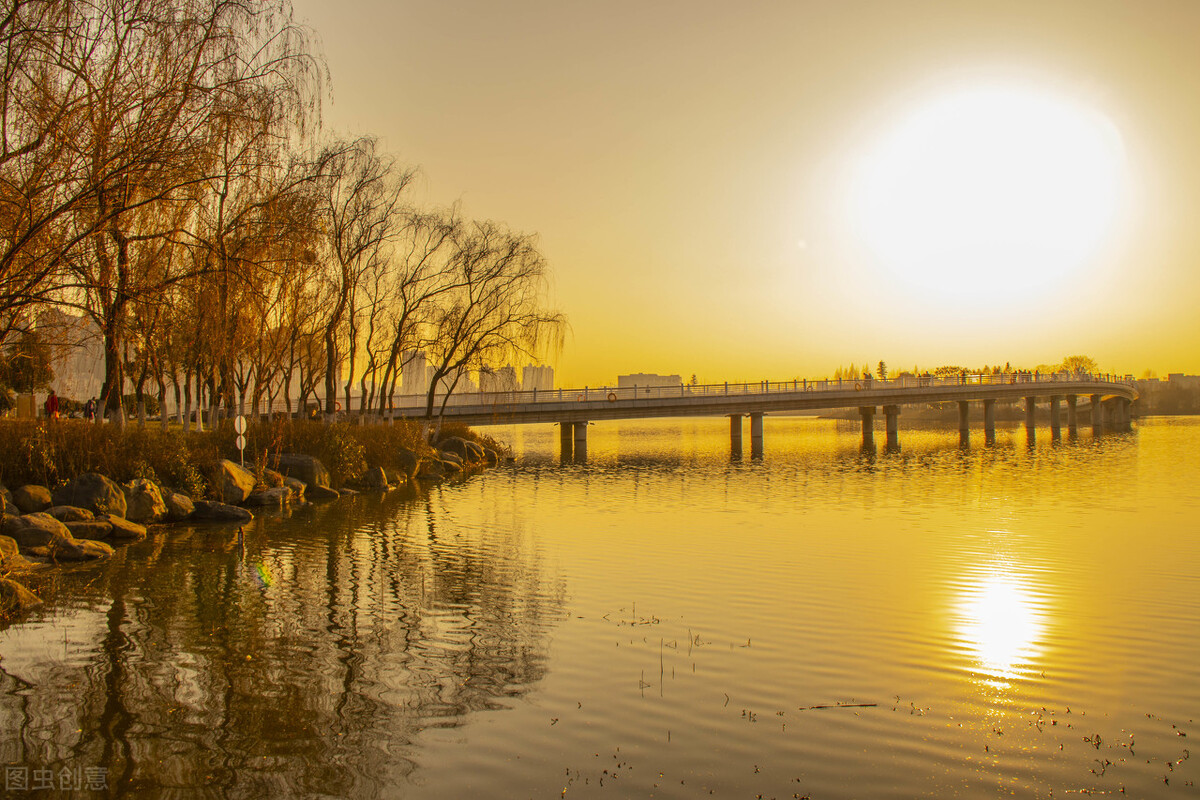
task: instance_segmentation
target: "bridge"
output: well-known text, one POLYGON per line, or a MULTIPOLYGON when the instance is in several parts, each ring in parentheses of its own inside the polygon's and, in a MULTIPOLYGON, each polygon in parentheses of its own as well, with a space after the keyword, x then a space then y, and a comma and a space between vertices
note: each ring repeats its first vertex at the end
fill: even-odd
MULTIPOLYGON (((964 443, 968 442, 972 404, 980 404, 986 440, 994 442, 996 401, 1024 401, 1026 430, 1033 432, 1036 404, 1048 402, 1051 431, 1056 438, 1061 435, 1062 408, 1065 404, 1068 430, 1074 434, 1079 424, 1078 398, 1086 397, 1093 431, 1108 427, 1129 429, 1131 404, 1138 394, 1131 378, 1112 375, 1090 375, 1018 373, 989 373, 946 376, 906 376, 892 379, 767 381, 660 387, 590 387, 544 391, 484 392, 451 395, 444 408, 444 418, 474 426, 544 423, 559 423, 563 458, 586 458, 587 426, 591 421, 690 416, 729 416, 732 454, 742 453, 744 416, 750 419, 751 456, 763 455, 763 416, 772 413, 857 408, 862 418, 863 447, 874 448, 874 418, 878 409, 883 410, 888 449, 898 449, 898 419, 902 405, 957 402, 960 436, 964 443)), ((424 417, 425 407, 396 408, 395 416, 424 417)))

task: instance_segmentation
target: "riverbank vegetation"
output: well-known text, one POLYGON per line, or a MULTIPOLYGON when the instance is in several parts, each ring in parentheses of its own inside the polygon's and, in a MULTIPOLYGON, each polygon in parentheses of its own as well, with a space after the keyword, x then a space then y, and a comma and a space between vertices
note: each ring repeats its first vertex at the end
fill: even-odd
POLYGON ((425 350, 431 370, 420 379, 432 415, 436 392, 451 391, 464 371, 534 359, 560 339, 565 321, 547 303, 547 266, 535 237, 493 221, 472 221, 458 208, 422 208, 410 198, 416 173, 368 136, 341 139, 323 130, 320 112, 330 81, 311 31, 295 22, 287 0, 7 0, 0 21, 0 201, 0 352, 12 355, 9 343, 36 333, 41 345, 63 349, 93 334, 103 341, 102 409, 118 417, 123 395, 173 401, 187 419, 193 409, 300 408, 313 397, 331 419, 341 401, 366 413, 390 409, 408 350, 425 350))
MULTIPOLYGON (((260 473, 283 453, 300 453, 318 458, 327 467, 334 487, 359 479, 370 467, 405 473, 412 471, 406 452, 422 457, 434 454, 417 421, 399 421, 391 425, 327 425, 320 422, 279 417, 271 421, 248 425, 246 436, 247 448, 239 455, 231 423, 206 432, 114 426, 64 420, 53 423, 9 419, 0 425, 0 452, 7 454, 0 462, 0 484, 10 487, 32 484, 54 487, 88 472, 100 473, 119 483, 144 478, 197 499, 213 495, 213 466, 223 458, 238 462, 243 455, 248 469, 260 473)), ((507 451, 501 444, 457 424, 445 424, 438 434, 442 440, 457 436, 473 441, 502 454, 507 451)))

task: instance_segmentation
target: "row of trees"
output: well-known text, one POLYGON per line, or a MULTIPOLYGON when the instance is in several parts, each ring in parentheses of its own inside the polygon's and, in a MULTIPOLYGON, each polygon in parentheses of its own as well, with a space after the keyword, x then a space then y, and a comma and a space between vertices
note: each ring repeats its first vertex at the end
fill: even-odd
POLYGON ((562 335, 564 319, 546 306, 547 266, 534 238, 496 223, 465 220, 459 208, 420 209, 407 199, 414 175, 368 137, 341 141, 322 135, 319 111, 328 78, 305 29, 293 23, 287 0, 7 0, 0 11, 0 346, 38 326, 48 308, 85 314, 104 341, 104 408, 116 412, 123 392, 173 394, 180 408, 232 404, 244 396, 251 406, 320 397, 328 415, 357 388, 362 411, 385 409, 392 400, 407 349, 425 349, 432 365, 426 411, 432 416, 438 386, 452 388, 463 371, 510 360, 533 360, 562 335))
MULTIPOLYGON (((979 368, 971 368, 954 365, 943 365, 930 369, 924 369, 914 364, 911 370, 894 373, 891 377, 899 377, 927 375, 942 377, 956 376, 964 374, 992 374, 1011 373, 1021 371, 1033 373, 1048 374, 1063 372, 1074 374, 1095 374, 1100 371, 1097 362, 1088 355, 1072 355, 1057 364, 1040 364, 1032 368, 1016 367, 1006 362, 1004 366, 985 365, 979 368)), ((857 380, 864 376, 872 375, 872 369, 868 361, 860 367, 852 362, 848 367, 837 367, 833 374, 833 380, 857 380)), ((874 368, 873 375, 885 381, 889 376, 889 367, 885 361, 880 360, 874 368)))

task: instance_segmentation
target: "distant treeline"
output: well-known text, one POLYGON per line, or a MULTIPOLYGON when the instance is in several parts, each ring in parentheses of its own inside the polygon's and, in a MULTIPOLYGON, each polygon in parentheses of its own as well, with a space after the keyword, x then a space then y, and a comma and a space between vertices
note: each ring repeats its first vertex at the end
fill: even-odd
POLYGON ((1134 406, 1134 412, 1141 416, 1157 415, 1200 414, 1200 378, 1192 386, 1178 382, 1138 381, 1139 397, 1134 406))

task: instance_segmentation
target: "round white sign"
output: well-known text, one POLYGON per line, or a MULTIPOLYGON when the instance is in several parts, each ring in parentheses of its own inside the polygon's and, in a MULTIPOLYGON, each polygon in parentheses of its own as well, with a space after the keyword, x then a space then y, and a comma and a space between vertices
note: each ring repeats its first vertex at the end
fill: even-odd
POLYGON ((247 429, 247 423, 245 417, 239 414, 234 421, 234 429, 237 434, 244 434, 247 429))
POLYGON ((239 434, 235 442, 237 447, 240 451, 244 450, 246 444, 246 440, 244 436, 239 434))

